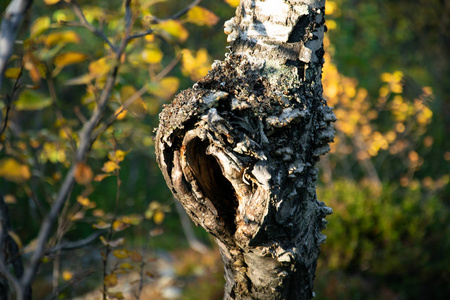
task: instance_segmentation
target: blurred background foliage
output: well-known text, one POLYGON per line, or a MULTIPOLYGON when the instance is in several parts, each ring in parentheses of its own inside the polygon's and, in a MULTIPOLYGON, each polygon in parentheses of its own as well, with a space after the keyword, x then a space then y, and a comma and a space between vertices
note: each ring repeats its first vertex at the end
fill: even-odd
MULTIPOLYGON (((323 78, 324 97, 335 109, 337 134, 330 153, 321 159, 318 198, 333 208, 317 273, 316 294, 318 299, 448 299, 450 279, 450 149, 448 136, 450 132, 450 6, 448 1, 328 0, 326 9, 328 33, 324 42, 326 50, 323 78)), ((115 257, 128 263, 110 273, 120 277, 133 271, 139 262, 133 251, 146 245, 154 260, 161 248, 172 253, 174 270, 184 292, 177 296, 182 299, 221 299, 223 284, 219 257, 216 252, 201 256, 189 249, 172 198, 156 165, 152 137, 163 104, 169 103, 177 91, 187 88, 207 73, 214 59, 223 59, 227 44, 222 28, 224 21, 233 16, 237 0, 218 1, 206 0, 178 20, 165 20, 188 4, 180 0, 132 1, 136 19, 134 31, 154 28, 155 33, 133 41, 126 50, 117 82, 104 119, 117 114, 117 121, 95 142, 87 163, 79 167, 76 174, 77 183, 61 216, 58 228, 65 228, 54 239, 76 240, 87 236, 97 228, 113 228, 116 247, 115 257), (136 98, 127 110, 122 107, 131 98, 136 98), (120 177, 120 194, 116 188, 120 177)), ((62 0, 35 1, 22 29, 2 92, 2 125, 7 112, 6 95, 11 95, 18 78, 20 89, 9 113, 8 129, 0 136, 0 189, 9 205, 16 239, 21 244, 25 259, 32 248, 36 234, 72 161, 78 132, 93 108, 114 60, 109 46, 82 27, 70 25, 77 18, 62 0)), ((122 0, 79 0, 86 19, 99 28, 113 41, 119 42, 124 25, 122 0)), ((59 295, 64 298, 94 289, 97 281, 87 279, 78 283, 77 288, 59 295)), ((82 266, 63 263, 60 282, 69 282, 82 266)), ((211 242, 204 232, 196 229, 195 233, 206 243, 211 242)), ((113 288, 117 283, 116 277, 102 278, 113 288)), ((40 284, 45 281, 47 268, 43 266, 40 284)), ((103 247, 100 241, 91 251, 98 253, 103 247)), ((154 292, 154 300, 163 297, 161 293, 154 292)), ((54 262, 51 256, 45 263, 50 265, 54 262)), ((0 6, 3 12, 7 3, 2 2, 0 6)))

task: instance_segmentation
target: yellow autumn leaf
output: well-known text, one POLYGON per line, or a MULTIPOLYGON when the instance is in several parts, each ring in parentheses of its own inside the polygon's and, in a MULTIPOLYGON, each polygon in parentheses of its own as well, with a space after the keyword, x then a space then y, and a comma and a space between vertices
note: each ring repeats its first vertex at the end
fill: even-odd
POLYGON ((91 169, 87 164, 79 162, 75 167, 74 172, 74 178, 77 183, 81 185, 86 185, 90 183, 92 181, 93 177, 93 173, 91 169))
POLYGON ((53 32, 47 35, 47 36, 44 43, 47 47, 51 47, 57 44, 75 43, 79 43, 80 42, 80 38, 78 34, 74 31, 68 30, 70 31, 57 32, 53 32))
POLYGON ((327 20, 326 23, 328 30, 333 30, 337 28, 337 22, 333 20, 327 20))
POLYGON ((144 38, 147 42, 152 43, 153 43, 155 39, 155 35, 153 34, 148 34, 150 35, 146 35, 144 38))
POLYGON ((152 88, 151 87, 150 92, 156 96, 157 96, 164 99, 169 99, 178 91, 179 85, 179 79, 176 77, 165 77, 152 88))
POLYGON ((117 275, 115 273, 111 273, 113 274, 106 275, 104 279, 104 283, 106 287, 113 287, 117 285, 118 281, 117 275))
POLYGON ((84 6, 83 8, 83 12, 87 21, 90 23, 92 23, 97 20, 101 19, 105 19, 107 17, 107 13, 106 10, 98 6, 91 5, 89 6, 84 6))
POLYGON ((142 99, 138 99, 132 103, 128 106, 128 111, 134 116, 138 118, 140 118, 144 117, 147 112, 147 105, 142 99))
POLYGON ((105 178, 111 176, 111 174, 97 174, 94 179, 94 181, 99 182, 103 180, 105 178))
POLYGON ((7 68, 9 69, 5 70, 5 77, 13 79, 17 79, 19 76, 21 72, 21 68, 7 68))
MULTIPOLYGON (((126 108, 130 113, 136 117, 140 118, 144 116, 147 112, 147 106, 140 96, 138 98, 134 100, 131 104, 129 104, 126 108)), ((135 88, 134 87, 130 85, 126 85, 121 88, 120 93, 120 100, 123 105, 125 105, 130 98, 135 97, 135 95, 137 92, 135 88)))
POLYGON ((80 194, 77 198, 77 202, 81 204, 84 207, 88 209, 94 208, 97 205, 93 202, 92 202, 87 198, 81 195, 80 194))
POLYGON ((165 215, 163 211, 159 210, 155 211, 155 212, 153 216, 153 221, 156 223, 154 224, 160 225, 163 221, 165 217, 165 215))
POLYGON ((61 1, 62 0, 44 0, 44 3, 47 5, 53 5, 61 1))
POLYGON ((218 17, 212 12, 202 7, 198 6, 195 6, 189 10, 187 14, 187 18, 186 21, 200 26, 206 25, 209 26, 215 25, 219 20, 219 17, 218 17))
POLYGON ((59 55, 55 57, 54 63, 56 67, 61 68, 65 67, 65 66, 82 62, 86 60, 87 59, 87 55, 83 54, 83 53, 71 51, 72 52, 67 52, 59 55))
POLYGON ((64 270, 62 274, 63 279, 66 281, 68 281, 72 279, 73 277, 73 273, 67 270, 64 270))
POLYGON ((98 78, 103 77, 108 74, 112 66, 111 61, 105 57, 103 57, 98 60, 94 61, 89 64, 89 74, 90 74, 92 78, 98 78))
POLYGON ((59 162, 62 163, 66 162, 66 157, 65 150, 61 144, 54 142, 56 143, 50 142, 45 142, 43 146, 43 150, 40 154, 39 159, 45 162, 46 161, 52 161, 50 162, 55 163, 59 162))
MULTIPOLYGON (((120 91, 120 100, 122 104, 124 104, 132 97, 134 97, 137 92, 135 88, 133 86, 129 85, 126 85, 122 87, 120 91)), ((137 98, 140 99, 140 98, 141 97, 137 98)))
POLYGON ((146 219, 152 219, 154 215, 157 210, 161 210, 161 205, 160 203, 156 201, 152 201, 148 206, 147 210, 145 211, 144 215, 146 219))
POLYGON ((81 195, 80 194, 77 198, 77 202, 81 204, 83 206, 88 206, 90 203, 89 199, 81 195))
POLYGON ((190 50, 186 49, 182 49, 182 73, 189 76, 193 81, 198 81, 207 74, 210 68, 210 62, 207 50, 202 48, 197 51, 195 57, 190 50))
POLYGON ((163 57, 163 52, 158 48, 151 48, 149 49, 144 49, 141 53, 142 59, 147 63, 151 64, 155 64, 160 63, 163 57))
POLYGON ((31 26, 30 29, 31 33, 31 37, 37 36, 38 35, 42 33, 50 27, 51 22, 50 17, 46 16, 45 17, 41 17, 35 20, 31 26))
POLYGON ((125 156, 128 152, 121 150, 117 150, 108 153, 108 158, 112 161, 116 162, 116 163, 120 162, 124 160, 125 156))
POLYGON ((31 177, 31 173, 29 168, 27 165, 19 163, 18 161, 13 158, 6 158, 1 160, 0 161, 0 177, 2 177, 9 181, 17 183, 22 183, 26 181, 31 177))
POLYGON ((161 23, 156 26, 156 28, 165 38, 170 39, 174 39, 180 42, 185 42, 189 35, 189 32, 185 29, 181 23, 181 22, 174 20, 169 20, 161 23))
POLYGON ((142 219, 143 218, 139 215, 135 214, 130 214, 132 215, 124 216, 121 219, 121 221, 127 224, 135 225, 139 225, 141 223, 142 219))
POLYGON ((115 220, 112 225, 114 231, 122 231, 130 227, 130 225, 125 223, 120 220, 115 220))
POLYGON ((83 211, 79 211, 73 215, 69 218, 71 221, 82 220, 84 218, 85 214, 85 212, 83 211))
POLYGON ((93 209, 92 215, 98 217, 103 217, 105 216, 105 212, 101 209, 95 209, 94 211, 93 209))
POLYGON ((326 5, 325 14, 328 15, 332 15, 336 12, 338 8, 338 4, 334 1, 327 1, 326 5))
MULTIPOLYGON (((61 24, 65 22, 68 22, 75 21, 75 17, 73 13, 71 11, 63 10, 58 10, 53 13, 52 18, 55 21, 59 24, 61 24)), ((84 13, 84 8, 83 11, 84 13)))
POLYGON ((133 266, 129 263, 123 263, 119 265, 119 268, 125 270, 129 270, 133 269, 133 266))
POLYGON ((240 1, 241 0, 225 0, 226 4, 227 3, 232 7, 237 7, 239 5, 240 1))
POLYGON ((125 118, 127 114, 126 108, 125 110, 123 106, 120 106, 115 112, 114 114, 116 115, 116 120, 120 120, 119 121, 125 118))
POLYGON ((116 169, 120 169, 119 165, 116 163, 112 161, 108 161, 106 162, 105 162, 101 170, 106 173, 110 173, 116 170, 116 169))
MULTIPOLYGON (((147 106, 148 110, 148 113, 153 116, 158 114, 159 111, 161 106, 159 100, 155 98, 151 97, 152 98, 146 98, 145 102, 147 106)), ((149 141, 147 137, 144 137, 143 141, 142 141, 144 145, 151 145, 153 142, 154 141, 149 141)))
POLYGON ((26 51, 23 58, 23 63, 24 69, 28 71, 30 76, 33 81, 37 83, 39 82, 41 78, 45 78, 46 74, 46 67, 43 63, 39 61, 33 53, 29 51, 26 51))
POLYGON ((6 194, 5 196, 4 194, 4 199, 5 203, 9 204, 13 204, 17 203, 17 200, 15 196, 11 194, 6 194))
POLYGON ((121 300, 125 299, 122 292, 107 292, 108 299, 114 299, 121 300))
MULTIPOLYGON (((98 223, 92 225, 93 228, 98 229, 105 229, 110 227, 111 226, 110 224, 103 221, 99 221, 98 223)), ((97 215, 99 214, 98 210, 96 210, 93 212, 94 216, 102 217, 104 215, 97 215)), ((104 238, 102 235, 100 238, 102 241, 103 243, 104 238)), ((106 240, 105 241, 106 243, 106 240)))
POLYGON ((124 259, 129 257, 129 251, 128 251, 125 249, 117 249, 112 252, 113 256, 115 256, 115 257, 120 259, 124 259))

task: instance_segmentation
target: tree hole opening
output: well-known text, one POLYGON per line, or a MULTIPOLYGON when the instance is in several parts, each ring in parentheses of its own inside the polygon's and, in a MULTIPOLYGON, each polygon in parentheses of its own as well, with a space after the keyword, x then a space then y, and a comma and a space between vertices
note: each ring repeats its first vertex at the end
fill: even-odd
POLYGON ((236 211, 238 206, 238 202, 235 191, 231 183, 225 178, 219 165, 214 156, 205 154, 209 144, 208 141, 203 141, 199 138, 195 138, 188 142, 186 146, 185 157, 188 164, 192 170, 199 186, 204 196, 210 200, 216 209, 218 213, 224 220, 232 233, 236 232, 235 217, 236 211))

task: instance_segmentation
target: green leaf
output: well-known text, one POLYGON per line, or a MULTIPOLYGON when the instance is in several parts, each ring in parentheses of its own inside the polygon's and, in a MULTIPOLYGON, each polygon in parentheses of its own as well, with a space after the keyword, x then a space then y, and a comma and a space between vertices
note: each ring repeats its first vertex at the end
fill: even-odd
POLYGON ((16 109, 19 110, 39 110, 51 105, 52 102, 50 97, 44 95, 38 92, 31 90, 25 90, 20 94, 19 98, 15 104, 16 104, 16 109))

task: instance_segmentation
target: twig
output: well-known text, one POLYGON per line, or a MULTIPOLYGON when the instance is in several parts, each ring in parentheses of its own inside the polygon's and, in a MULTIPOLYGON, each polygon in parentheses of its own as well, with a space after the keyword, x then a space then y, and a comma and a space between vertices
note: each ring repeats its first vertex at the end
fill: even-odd
MULTIPOLYGON (((143 95, 148 91, 148 86, 144 86, 124 102, 126 103, 122 104, 122 109, 116 113, 110 116, 104 124, 98 129, 94 132, 92 136, 94 140, 95 140, 113 124, 116 120, 119 115, 123 112, 136 100, 143 95)), ((163 78, 176 66, 180 59, 182 55, 179 55, 173 59, 162 71, 155 76, 154 81, 158 82, 163 78)))
POLYGON ((31 299, 31 288, 23 289, 20 285, 19 280, 23 275, 23 268, 22 259, 20 253, 19 248, 16 243, 11 237, 8 232, 12 230, 11 222, 8 208, 5 202, 2 194, 0 194, 0 273, 8 279, 14 286, 18 295, 21 295, 22 299, 31 299), (3 252, 5 250, 5 255, 9 255, 15 273, 15 277, 10 273, 5 264, 7 260, 3 252))
MULTIPOLYGON (((110 241, 111 241, 114 229, 114 223, 117 219, 118 208, 120 195, 121 180, 120 179, 120 170, 116 168, 115 172, 117 186, 115 206, 113 216, 111 223, 111 227, 109 229, 105 247, 105 254, 103 257, 103 278, 105 279, 107 275, 107 271, 108 257, 111 250, 110 241)), ((103 300, 107 299, 106 295, 107 289, 106 283, 104 279, 103 282, 103 300)), ((114 145, 113 150, 116 151, 116 141, 114 136, 114 145)))
POLYGON ((191 3, 191 4, 187 6, 183 9, 181 10, 177 13, 171 16, 171 19, 177 19, 183 16, 184 15, 195 6, 197 6, 203 0, 196 0, 191 3))
POLYGON ((147 35, 152 34, 154 31, 151 29, 149 29, 143 32, 137 33, 136 33, 128 37, 128 41, 132 41, 130 40, 134 39, 146 36, 147 35))
POLYGON ((20 86, 19 82, 22 74, 23 69, 23 65, 22 63, 18 77, 15 82, 14 85, 12 92, 10 96, 7 96, 6 106, 6 110, 4 123, 2 128, 0 132, 0 138, 6 130, 9 118, 10 108, 11 110, 11 105, 12 101, 15 96, 15 93, 19 90, 20 86))
MULTIPOLYGON (((90 31, 108 44, 111 49, 117 54, 118 50, 116 46, 112 44, 112 43, 106 36, 103 32, 96 28, 86 20, 86 18, 83 13, 81 8, 77 2, 78 1, 72 0, 67 1, 72 5, 73 10, 75 14, 79 20, 81 25, 90 31)), ((65 23, 67 24, 75 26, 77 26, 72 23, 65 23)))
POLYGON ((181 221, 183 231, 190 247, 194 250, 202 254, 204 254, 209 251, 208 247, 197 239, 193 230, 191 221, 187 215, 181 204, 177 201, 175 201, 175 206, 181 221))
MULTIPOLYGON (((60 214, 58 219, 58 223, 56 235, 56 244, 59 244, 64 235, 67 231, 70 223, 70 219, 67 215, 67 211, 69 208, 69 203, 67 200, 60 214)), ((60 265, 61 267, 61 251, 57 251, 53 263, 53 297, 56 298, 60 292, 59 291, 60 265)), ((66 199, 70 198, 71 193, 70 191, 66 199)))
POLYGON ((87 122, 87 119, 85 117, 81 112, 79 107, 77 105, 74 109, 74 112, 75 114, 81 122, 83 124, 87 122))
POLYGON ((56 90, 55 88, 53 79, 50 73, 46 67, 47 71, 47 77, 46 75, 49 92, 52 100, 52 104, 55 111, 56 116, 64 132, 69 140, 71 147, 74 153, 76 150, 76 144, 72 137, 72 136, 66 124, 66 121, 57 103, 57 97, 56 90))
POLYGON ((131 28, 132 24, 132 17, 133 19, 131 8, 131 0, 126 0, 125 5, 125 18, 124 16, 126 23, 126 28, 131 28))
POLYGON ((181 58, 181 54, 178 54, 168 65, 155 76, 154 81, 157 82, 159 81, 167 75, 179 62, 181 58))
POLYGON ((142 254, 141 252, 142 258, 140 264, 140 276, 139 285, 136 297, 136 300, 140 300, 143 289, 144 281, 144 274, 146 262, 145 257, 145 255, 150 238, 150 235, 148 234, 147 233, 145 242, 142 248, 142 254))
MULTIPOLYGON (((70 287, 75 284, 81 281, 87 277, 88 276, 94 273, 95 271, 94 269, 90 268, 91 269, 82 270, 79 272, 73 275, 73 277, 67 282, 61 285, 58 291, 59 293, 70 287)), ((44 298, 47 299, 56 299, 58 298, 53 295, 50 297, 44 298)))
POLYGON ((98 238, 99 237, 107 232, 107 230, 101 230, 97 231, 85 238, 77 241, 61 243, 50 249, 44 254, 47 255, 61 251, 75 250, 76 249, 82 248, 93 242, 95 242, 98 238))
POLYGON ((4 73, 6 69, 7 65, 12 54, 14 42, 22 20, 25 14, 31 5, 33 0, 12 0, 8 6, 6 10, 1 24, 0 41, 0 91, 1 91, 4 73))
POLYGON ((169 20, 174 20, 178 19, 187 13, 195 6, 199 5, 202 0, 196 0, 178 12, 171 16, 165 19, 160 19, 153 16, 151 17, 154 24, 155 23, 160 23, 169 20))
POLYGON ((148 88, 145 86, 138 91, 125 101, 126 102, 122 105, 122 109, 116 113, 115 113, 109 117, 105 123, 92 134, 92 139, 96 139, 108 129, 116 120, 119 115, 123 112, 135 101, 140 97, 147 92, 148 88))

